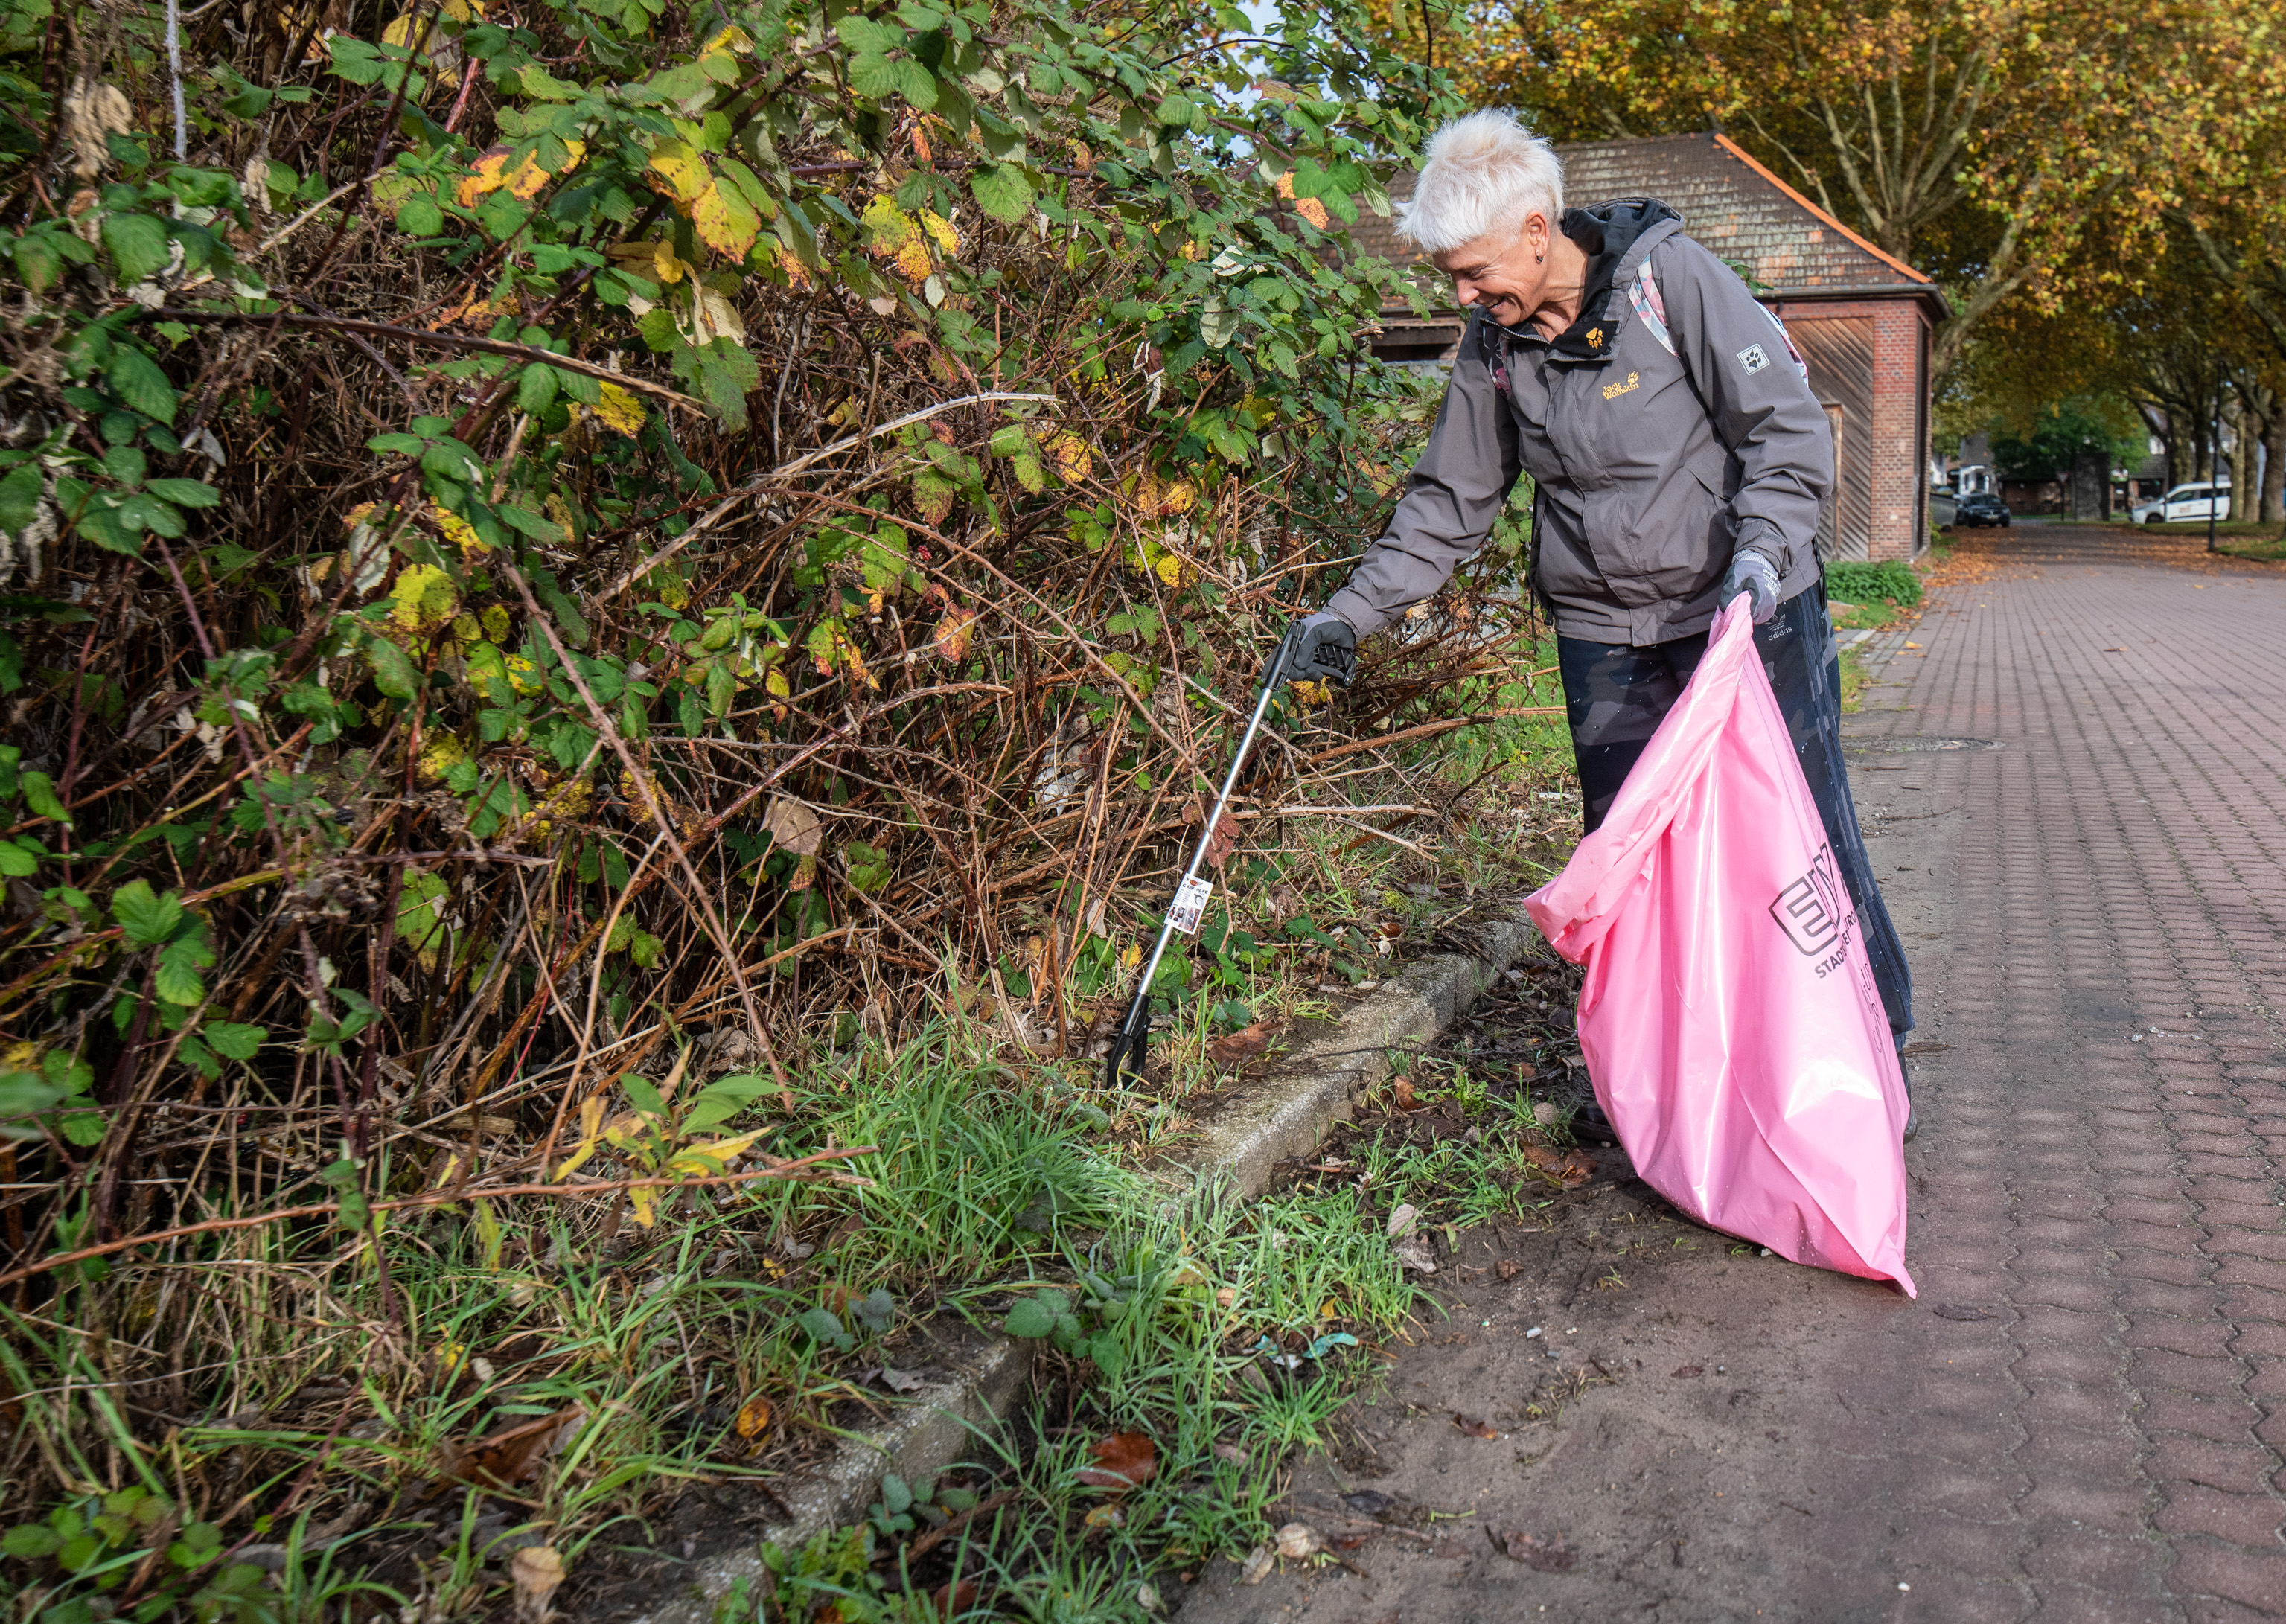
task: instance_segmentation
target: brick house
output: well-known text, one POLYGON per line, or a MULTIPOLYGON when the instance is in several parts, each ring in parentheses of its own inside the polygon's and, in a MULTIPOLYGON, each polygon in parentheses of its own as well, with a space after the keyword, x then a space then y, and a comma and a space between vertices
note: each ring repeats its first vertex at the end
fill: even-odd
MULTIPOLYGON (((1880 560, 1911 557, 1927 544, 1931 330, 1948 312, 1943 296, 1928 277, 1880 250, 1810 202, 1724 136, 1704 134, 1561 145, 1567 204, 1582 205, 1618 197, 1653 196, 1677 209, 1689 233, 1745 272, 1762 300, 1785 323, 1833 425, 1838 485, 1821 527, 1821 552, 1829 558, 1880 560)), ((1463 318, 1449 310, 1424 321, 1401 304, 1383 311, 1374 351, 1388 361, 1427 364, 1446 359, 1456 344, 1463 318)), ((1402 264, 1419 260, 1386 222, 1366 213, 1352 232, 1360 249, 1402 264)), ((1405 174, 1390 185, 1392 198, 1410 196, 1412 177, 1405 174)))

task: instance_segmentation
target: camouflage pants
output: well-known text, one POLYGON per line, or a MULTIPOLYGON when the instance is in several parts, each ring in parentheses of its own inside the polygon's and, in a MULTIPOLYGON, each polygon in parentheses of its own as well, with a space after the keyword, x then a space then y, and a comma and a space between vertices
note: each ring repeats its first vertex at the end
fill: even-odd
MULTIPOLYGON (((1840 729, 1840 677, 1821 588, 1799 593, 1755 631, 1756 644, 1860 920, 1872 968, 1893 1029, 1901 1034, 1912 1028, 1911 974, 1901 941, 1889 918, 1861 835, 1845 769, 1840 729)), ((1709 641, 1704 635, 1643 647, 1559 637, 1559 659, 1584 806, 1585 830, 1592 832, 1603 822, 1620 787, 1695 669, 1709 641)))

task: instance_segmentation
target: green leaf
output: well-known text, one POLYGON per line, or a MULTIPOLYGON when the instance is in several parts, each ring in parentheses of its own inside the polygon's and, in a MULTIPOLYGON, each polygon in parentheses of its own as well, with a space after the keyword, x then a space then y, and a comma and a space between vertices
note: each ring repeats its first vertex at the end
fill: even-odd
POLYGON ((267 1036, 265 1029, 254 1023, 208 1022, 201 1026, 201 1033, 215 1051, 232 1060, 245 1061, 252 1060, 267 1036))
POLYGON ((1056 1316, 1036 1298, 1019 1299, 1004 1320, 1003 1329, 1010 1336, 1021 1339, 1035 1340, 1048 1337, 1055 1328, 1056 1316))
POLYGON ((33 813, 69 827, 74 822, 56 792, 52 779, 44 771, 25 770, 19 777, 19 788, 27 805, 33 813))
POLYGON ((1155 117, 1161 125, 1172 128, 1186 128, 1191 125, 1196 114, 1196 106, 1185 96, 1177 94, 1167 97, 1157 107, 1155 117))
POLYGON ((141 283, 166 267, 171 256, 164 225, 153 215, 114 210, 105 216, 101 228, 103 241, 112 254, 122 284, 141 283))
POLYGON ((1034 195, 1029 180, 1018 165, 1005 162, 976 169, 971 176, 971 189, 981 209, 991 217, 1011 224, 1024 221, 1033 206, 1034 195))
POLYGON ((121 401, 134 410, 163 423, 173 424, 177 407, 177 393, 154 359, 132 343, 120 343, 114 345, 106 376, 121 401))
POLYGON ((148 479, 145 487, 147 492, 178 506, 194 508, 207 508, 217 506, 222 499, 215 488, 202 481, 177 477, 148 479))
POLYGON ((161 999, 180 1005, 197 1005, 206 995, 197 970, 215 963, 215 954, 200 932, 180 935, 161 949, 153 988, 161 999))
POLYGON ((14 840, 0 840, 0 876, 17 878, 28 877, 36 871, 39 859, 35 850, 14 840))
POLYGON ((444 220, 442 213, 436 201, 426 194, 414 193, 399 203, 395 214, 395 223, 400 231, 411 236, 423 238, 437 235, 443 229, 444 220))
POLYGON ((51 240, 43 234, 28 233, 16 239, 12 246, 12 252, 19 273, 35 296, 43 294, 59 274, 62 267, 61 260, 51 240))
POLYGON ((620 1079, 620 1085, 627 1093, 630 1102, 638 1113, 648 1116, 662 1115, 666 1108, 665 1102, 656 1087, 639 1075, 628 1073, 620 1079))
POLYGON ((418 675, 404 650, 380 635, 371 635, 367 639, 366 650, 374 674, 375 685, 385 696, 402 700, 412 700, 418 690, 418 675))
POLYGON ((41 469, 35 462, 27 462, 0 479, 0 531, 13 536, 20 534, 35 518, 43 485, 41 469))
POLYGON ((939 86, 936 79, 922 63, 907 57, 891 64, 890 75, 895 91, 914 108, 924 111, 934 108, 939 99, 939 86))
POLYGON ((63 1542, 62 1537, 48 1527, 36 1524, 27 1524, 10 1529, 0 1540, 0 1551, 12 1557, 21 1559, 35 1559, 46 1557, 55 1553, 63 1542))
POLYGON ((539 414, 553 403, 558 392, 557 373, 545 363, 535 363, 525 367, 519 379, 517 399, 519 410, 530 414, 539 414))

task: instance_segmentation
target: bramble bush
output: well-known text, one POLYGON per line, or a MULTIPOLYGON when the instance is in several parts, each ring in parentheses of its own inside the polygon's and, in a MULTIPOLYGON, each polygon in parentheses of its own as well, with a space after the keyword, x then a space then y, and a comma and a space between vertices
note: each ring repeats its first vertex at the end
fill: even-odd
MULTIPOLYGON (((391 1283, 390 1203, 556 1180, 711 1173, 743 1155, 658 1135, 684 1064, 737 1077, 735 1108, 789 1118, 812 1049, 900 1034, 948 999, 1021 1007, 1058 1053, 1082 1051, 1155 910, 1235 706, 1290 613, 1316 603, 1387 508, 1426 405, 1363 345, 1401 273, 1342 244, 1447 101, 1431 75, 1375 47, 1359 8, 1284 5, 1267 32, 1213 6, 420 0, 398 15, 321 0, 272 11, 0 3, 0 233, 15 275, 0 343, 0 1130, 8 1302, 102 1337, 118 1412, 67 1391, 4 1447, 24 1514, 101 1482, 162 1415, 236 1409, 298 1379, 272 1275, 319 1265, 372 1334, 372 1378, 398 1394, 446 1379, 391 1283), (185 1284, 223 1262, 244 1266, 226 1291, 185 1284)), ((1463 589, 1370 653, 1364 680, 1320 727, 1389 729, 1496 676, 1513 614, 1463 589)), ((1291 750, 1261 796, 1289 794, 1325 769, 1291 750)), ((1478 587, 1513 573, 1509 537, 1478 587)), ((587 1201, 608 1237, 624 1203, 587 1201)), ((1162 990, 1194 997, 1179 958, 1162 990)))

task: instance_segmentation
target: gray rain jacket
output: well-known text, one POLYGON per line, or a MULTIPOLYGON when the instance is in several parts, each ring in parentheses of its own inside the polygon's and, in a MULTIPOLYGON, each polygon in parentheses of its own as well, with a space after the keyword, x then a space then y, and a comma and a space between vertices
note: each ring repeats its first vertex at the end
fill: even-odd
POLYGON ((1761 551, 1778 570, 1782 602, 1817 582, 1814 545, 1822 504, 1834 477, 1830 423, 1782 327, 1727 265, 1683 231, 1680 215, 1658 201, 1628 200, 1565 212, 1561 228, 1591 256, 1580 320, 1553 341, 1470 315, 1435 427, 1389 526, 1328 606, 1363 636, 1435 592, 1486 536, 1520 470, 1538 483, 1533 584, 1552 605, 1560 635, 1596 642, 1651 645, 1705 631, 1715 613, 1717 587, 1737 548, 1761 551))

